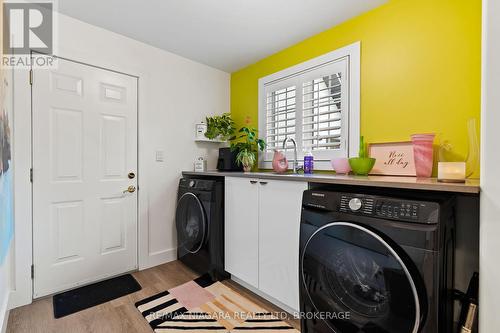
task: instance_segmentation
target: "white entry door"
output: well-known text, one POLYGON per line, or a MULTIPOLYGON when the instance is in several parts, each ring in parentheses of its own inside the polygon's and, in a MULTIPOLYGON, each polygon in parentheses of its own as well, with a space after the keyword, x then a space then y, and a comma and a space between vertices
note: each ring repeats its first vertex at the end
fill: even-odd
POLYGON ((59 59, 57 70, 33 69, 32 94, 33 134, 33 212, 34 294, 35 298, 72 288, 132 270, 137 269, 137 155, 137 78, 67 60, 59 59))

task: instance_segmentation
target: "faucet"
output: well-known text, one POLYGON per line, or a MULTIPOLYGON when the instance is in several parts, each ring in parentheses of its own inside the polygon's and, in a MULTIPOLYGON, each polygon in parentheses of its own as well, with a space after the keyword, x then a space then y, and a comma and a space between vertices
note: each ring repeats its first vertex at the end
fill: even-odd
POLYGON ((301 165, 299 168, 297 158, 297 149, 296 142, 293 138, 287 137, 286 137, 283 142, 283 148, 285 151, 285 156, 286 154, 287 145, 288 141, 291 141, 293 143, 294 151, 293 171, 294 174, 297 174, 299 170, 302 170, 303 168, 301 165))

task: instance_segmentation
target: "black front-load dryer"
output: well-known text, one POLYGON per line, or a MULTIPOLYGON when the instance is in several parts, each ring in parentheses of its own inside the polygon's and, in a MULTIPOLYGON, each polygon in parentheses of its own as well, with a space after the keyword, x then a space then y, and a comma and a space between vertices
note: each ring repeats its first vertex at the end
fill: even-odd
POLYGON ((211 179, 182 178, 179 183, 178 195, 176 211, 177 249, 177 256, 179 260, 195 271, 201 274, 209 273, 214 280, 224 279, 227 275, 224 271, 224 211, 223 207, 224 201, 224 185, 223 180, 211 179))
POLYGON ((431 198, 413 198, 409 196, 384 196, 367 192, 362 193, 339 191, 308 190, 304 192, 300 234, 300 295, 302 333, 452 333, 453 250, 454 246, 453 197, 448 195, 431 198))

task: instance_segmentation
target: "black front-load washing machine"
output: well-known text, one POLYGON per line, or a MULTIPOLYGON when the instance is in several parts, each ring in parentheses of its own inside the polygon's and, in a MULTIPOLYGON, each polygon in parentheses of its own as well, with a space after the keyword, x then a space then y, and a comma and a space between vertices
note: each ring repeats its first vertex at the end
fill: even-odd
POLYGON ((209 273, 213 280, 220 280, 228 277, 224 270, 224 183, 222 179, 211 179, 181 178, 179 185, 176 211, 177 249, 177 256, 179 260, 195 271, 201 274, 209 273))
POLYGON ((390 197, 374 190, 359 193, 360 189, 337 189, 331 190, 309 190, 304 192, 300 234, 300 282, 301 324, 303 333, 452 333, 453 311, 452 291, 453 287, 454 243, 454 196, 446 194, 416 197, 405 192, 392 191, 390 197))

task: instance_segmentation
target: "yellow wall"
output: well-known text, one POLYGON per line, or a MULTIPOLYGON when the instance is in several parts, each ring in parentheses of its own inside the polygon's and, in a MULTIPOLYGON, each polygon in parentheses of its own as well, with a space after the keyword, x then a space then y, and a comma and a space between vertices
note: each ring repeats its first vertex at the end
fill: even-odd
POLYGON ((442 141, 449 140, 457 154, 463 158, 467 153, 467 119, 474 117, 480 120, 481 0, 391 0, 387 4, 303 41, 236 72, 231 75, 231 113, 239 125, 247 116, 251 117, 253 124, 257 125, 258 101, 258 79, 262 77, 357 41, 361 41, 361 132, 367 142, 378 142, 408 140, 410 134, 436 132, 442 141))

